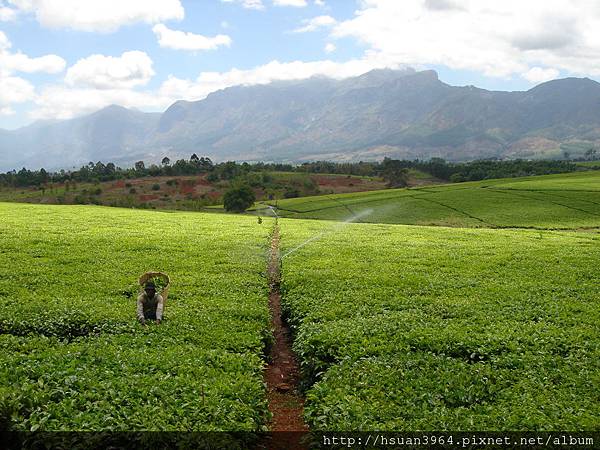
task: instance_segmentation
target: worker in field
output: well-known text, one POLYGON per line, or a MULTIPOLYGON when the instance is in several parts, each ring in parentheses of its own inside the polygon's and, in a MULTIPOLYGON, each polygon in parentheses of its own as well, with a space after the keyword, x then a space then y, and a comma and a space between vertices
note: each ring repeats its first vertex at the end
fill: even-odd
POLYGON ((144 289, 137 298, 137 315, 138 319, 142 325, 145 325, 146 320, 155 320, 156 324, 160 324, 162 319, 164 304, 164 299, 156 290, 156 285, 151 280, 145 283, 144 289))

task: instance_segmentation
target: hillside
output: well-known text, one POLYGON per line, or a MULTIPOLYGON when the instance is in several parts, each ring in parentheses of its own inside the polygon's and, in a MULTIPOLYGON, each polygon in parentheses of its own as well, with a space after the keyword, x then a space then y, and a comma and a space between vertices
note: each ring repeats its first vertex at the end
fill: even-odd
POLYGON ((195 152, 207 155, 216 161, 230 159, 256 161, 345 160, 371 160, 387 156, 405 159, 439 157, 451 160, 467 160, 492 157, 517 158, 561 157, 566 150, 574 158, 600 142, 600 84, 587 78, 569 78, 543 83, 525 92, 496 92, 476 88, 451 86, 439 80, 436 71, 376 70, 358 77, 341 80, 317 78, 252 86, 238 86, 218 91, 199 101, 177 101, 163 113, 145 113, 112 106, 87 116, 62 122, 40 122, 15 131, 0 131, 0 170, 8 170, 22 166, 54 168, 66 167, 99 160, 130 164, 140 159, 158 162, 164 155, 174 159, 195 152))
POLYGON ((278 215, 282 217, 302 219, 323 219, 339 221, 354 220, 358 222, 461 227, 490 228, 580 229, 598 230, 600 226, 600 174, 596 172, 575 173, 510 179, 502 179, 434 186, 332 195, 325 195, 265 202, 256 206, 254 214, 268 214, 267 204, 276 207, 278 215))
MULTIPOLYGON (((223 194, 233 185, 242 181, 254 180, 253 187, 257 200, 262 201, 271 198, 282 198, 291 192, 296 196, 358 192, 384 189, 386 184, 381 178, 374 177, 326 174, 311 174, 280 172, 267 173, 269 174, 256 173, 230 180, 222 180, 212 181, 206 174, 191 176, 153 176, 97 182, 75 182, 49 183, 43 186, 23 187, 0 187, 0 201, 51 204, 92 204, 108 206, 145 208, 150 209, 202 210, 208 206, 223 204, 223 194)), ((432 177, 413 171, 409 181, 411 186, 431 184, 436 180, 432 177)))

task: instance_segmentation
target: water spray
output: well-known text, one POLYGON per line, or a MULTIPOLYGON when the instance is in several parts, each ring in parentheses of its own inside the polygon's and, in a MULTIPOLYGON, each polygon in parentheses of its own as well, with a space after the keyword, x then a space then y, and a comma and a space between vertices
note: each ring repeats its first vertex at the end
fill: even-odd
POLYGON ((324 236, 335 232, 347 225, 373 213, 373 209, 368 209, 359 213, 340 223, 331 229, 320 233, 314 236, 303 242, 294 248, 290 250, 281 256, 281 260, 286 257, 312 242, 317 240, 324 236))
POLYGON ((268 208, 276 218, 277 219, 279 219, 279 217, 276 211, 276 208, 270 205, 268 205, 268 208))

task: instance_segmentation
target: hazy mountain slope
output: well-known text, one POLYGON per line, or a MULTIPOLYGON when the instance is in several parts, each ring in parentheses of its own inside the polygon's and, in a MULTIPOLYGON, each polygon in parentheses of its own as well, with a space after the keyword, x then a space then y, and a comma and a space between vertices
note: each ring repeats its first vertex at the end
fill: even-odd
POLYGON ((154 113, 145 113, 113 105, 89 115, 65 121, 51 122, 38 122, 26 127, 13 131, 6 131, 0 135, 0 162, 6 170, 7 163, 16 168, 22 166, 55 168, 76 165, 98 160, 128 163, 147 143, 147 137, 155 131, 160 114, 154 113))
POLYGON ((199 101, 178 101, 161 114, 150 114, 112 106, 87 116, 67 121, 39 123, 14 131, 0 131, 0 169, 4 170, 22 165, 56 167, 100 160, 127 164, 139 159, 156 162, 166 155, 172 159, 197 153, 219 160, 232 159, 245 160, 366 159, 387 155, 407 158, 441 156, 454 161, 487 157, 530 157, 559 155, 561 143, 582 142, 592 145, 600 140, 600 83, 587 79, 570 78, 546 82, 526 92, 495 92, 471 87, 454 87, 441 82, 434 71, 405 71, 376 70, 358 77, 341 80, 315 77, 307 80, 228 88, 214 93, 199 101))

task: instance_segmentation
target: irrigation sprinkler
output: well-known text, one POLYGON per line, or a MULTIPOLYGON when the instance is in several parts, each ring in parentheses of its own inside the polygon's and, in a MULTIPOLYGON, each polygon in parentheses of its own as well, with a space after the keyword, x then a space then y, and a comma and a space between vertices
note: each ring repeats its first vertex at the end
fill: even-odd
POLYGON ((367 209, 355 215, 340 223, 331 229, 322 232, 314 236, 313 236, 287 252, 280 257, 283 259, 310 243, 319 239, 326 235, 331 234, 339 230, 349 224, 357 221, 373 213, 373 209, 367 209))

